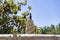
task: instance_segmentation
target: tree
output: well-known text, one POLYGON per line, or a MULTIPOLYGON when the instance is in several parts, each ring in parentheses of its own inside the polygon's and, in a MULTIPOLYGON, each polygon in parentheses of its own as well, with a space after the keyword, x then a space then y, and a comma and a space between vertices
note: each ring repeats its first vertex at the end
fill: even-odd
POLYGON ((47 30, 47 27, 46 26, 41 29, 41 34, 46 34, 47 30))
POLYGON ((36 34, 40 34, 41 33, 40 28, 39 28, 36 26, 34 26, 34 31, 35 29, 34 33, 36 34))
POLYGON ((47 30, 47 34, 56 34, 56 30, 54 25, 51 24, 51 25, 48 31, 47 30))
MULTIPOLYGON (((16 30, 19 32, 17 33, 21 33, 21 32, 24 27, 24 30, 25 30, 26 25, 26 14, 25 14, 22 16, 18 16, 16 15, 18 11, 21 11, 21 8, 23 4, 25 6, 27 4, 27 0, 24 0, 24 2, 19 2, 16 4, 15 5, 14 0, 3 0, 5 1, 0 0, 0 33, 3 34, 1 33, 6 34, 13 33, 13 31, 16 33, 15 29, 16 30), (17 29, 16 29, 13 28, 17 27, 17 29)), ((29 7, 28 7, 30 11, 31 9, 30 5, 29 7)), ((24 31, 24 33, 26 32, 24 31)), ((26 13, 27 13, 27 12, 26 11, 26 13)))
POLYGON ((55 33, 60 34, 60 23, 56 26, 56 30, 57 32, 55 33))

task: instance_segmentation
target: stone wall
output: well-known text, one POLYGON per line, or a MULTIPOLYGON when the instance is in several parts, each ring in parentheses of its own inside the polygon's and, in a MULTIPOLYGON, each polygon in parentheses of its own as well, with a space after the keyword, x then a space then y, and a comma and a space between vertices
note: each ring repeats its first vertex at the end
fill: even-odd
POLYGON ((4 35, 0 35, 0 40, 60 40, 60 35, 43 35, 37 34, 39 35, 33 34, 22 34, 12 35, 12 36, 8 34, 5 34, 5 37, 4 35))

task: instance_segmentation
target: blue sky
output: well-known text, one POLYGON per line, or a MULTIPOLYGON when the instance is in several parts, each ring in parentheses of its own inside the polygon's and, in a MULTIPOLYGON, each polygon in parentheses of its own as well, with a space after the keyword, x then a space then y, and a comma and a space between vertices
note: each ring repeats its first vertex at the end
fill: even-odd
MULTIPOLYGON (((30 5, 32 5, 32 11, 31 9, 32 14, 32 18, 34 22, 35 25, 39 27, 48 26, 52 24, 57 25, 60 21, 60 0, 28 0, 28 2, 27 6, 30 5)), ((25 7, 22 7, 24 11, 28 9, 25 8, 27 8, 26 5, 25 7)), ((19 12, 18 11, 18 15, 21 15, 19 13, 22 13, 20 12, 19 12)))

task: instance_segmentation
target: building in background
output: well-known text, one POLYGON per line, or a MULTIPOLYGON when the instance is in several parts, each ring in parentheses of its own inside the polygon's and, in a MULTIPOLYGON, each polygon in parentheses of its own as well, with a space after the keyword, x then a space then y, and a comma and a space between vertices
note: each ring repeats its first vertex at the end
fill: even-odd
POLYGON ((29 13, 29 18, 26 23, 26 28, 25 33, 28 34, 34 34, 34 26, 35 26, 33 22, 31 13, 29 13))

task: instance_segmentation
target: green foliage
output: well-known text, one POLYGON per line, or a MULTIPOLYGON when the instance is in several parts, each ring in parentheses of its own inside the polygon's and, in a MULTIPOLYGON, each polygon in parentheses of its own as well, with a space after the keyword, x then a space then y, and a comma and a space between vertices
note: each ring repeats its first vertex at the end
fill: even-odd
POLYGON ((32 6, 28 6, 29 12, 32 8, 32 6))
POLYGON ((19 33, 25 33, 26 21, 26 14, 25 16, 26 12, 24 12, 22 16, 18 16, 16 15, 18 11, 22 11, 21 10, 22 5, 26 5, 27 4, 27 0, 24 0, 24 2, 16 3, 18 4, 14 3, 14 0, 4 0, 4 2, 1 1, 3 0, 0 0, 0 34, 7 34, 14 33, 12 34, 19 33), (1 6, 1 4, 2 4, 2 5, 1 6), (18 28, 15 28, 16 27, 18 28))
POLYGON ((41 33, 40 30, 40 28, 39 30, 37 26, 34 26, 34 31, 35 29, 34 33, 36 34, 40 34, 41 33))
POLYGON ((57 32, 55 33, 60 34, 60 23, 56 26, 56 30, 57 32))
MULTIPOLYGON (((60 34, 60 22, 57 26, 56 24, 56 28, 55 26, 51 24, 51 26, 46 26, 42 28, 40 28, 40 34, 60 34)), ((38 30, 37 28, 35 31, 38 30)))
POLYGON ((2 0, 0 0, 1 3, 2 0))

